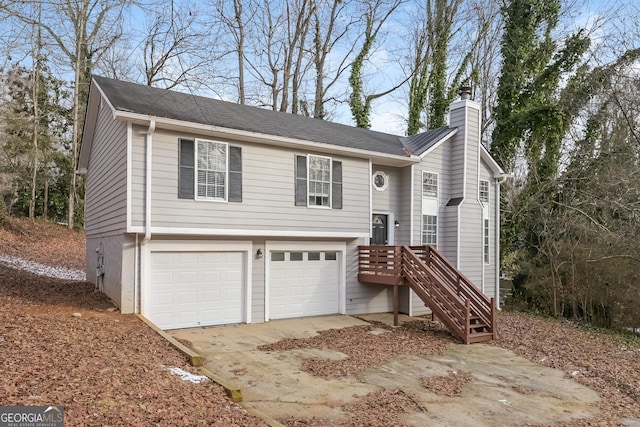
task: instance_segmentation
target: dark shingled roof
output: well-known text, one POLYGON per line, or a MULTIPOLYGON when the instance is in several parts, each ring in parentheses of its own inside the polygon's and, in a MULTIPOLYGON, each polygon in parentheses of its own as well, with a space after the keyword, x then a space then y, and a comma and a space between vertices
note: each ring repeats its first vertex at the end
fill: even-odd
POLYGON ((426 132, 407 137, 400 138, 403 144, 411 153, 420 155, 426 151, 452 132, 456 130, 456 128, 444 127, 434 129, 426 132))
POLYGON ((315 119, 311 118, 197 96, 98 76, 92 77, 111 104, 116 110, 195 123, 315 142, 394 155, 407 156, 400 136, 315 119))

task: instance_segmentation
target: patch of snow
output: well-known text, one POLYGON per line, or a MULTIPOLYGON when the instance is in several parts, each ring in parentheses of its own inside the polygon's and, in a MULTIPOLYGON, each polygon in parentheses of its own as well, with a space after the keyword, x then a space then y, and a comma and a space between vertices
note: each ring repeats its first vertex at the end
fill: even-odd
POLYGON ((189 381, 199 385, 200 382, 207 381, 208 377, 201 375, 196 375, 176 367, 168 368, 170 372, 176 375, 179 375, 183 381, 189 381))
POLYGON ((27 271, 38 275, 48 277, 66 280, 81 281, 86 281, 86 274, 82 271, 69 269, 62 267, 52 267, 15 257, 0 255, 0 263, 16 269, 27 271))

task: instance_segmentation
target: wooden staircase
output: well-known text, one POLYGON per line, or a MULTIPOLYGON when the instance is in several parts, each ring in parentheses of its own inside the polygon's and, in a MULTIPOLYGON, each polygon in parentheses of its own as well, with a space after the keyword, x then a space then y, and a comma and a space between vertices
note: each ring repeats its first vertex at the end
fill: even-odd
POLYGON ((360 272, 357 278, 363 282, 389 284, 397 286, 401 284, 407 284, 432 312, 447 328, 455 336, 466 344, 481 342, 495 339, 496 330, 495 311, 495 302, 493 298, 489 299, 432 246, 418 247, 368 247, 364 246, 360 248, 360 272))

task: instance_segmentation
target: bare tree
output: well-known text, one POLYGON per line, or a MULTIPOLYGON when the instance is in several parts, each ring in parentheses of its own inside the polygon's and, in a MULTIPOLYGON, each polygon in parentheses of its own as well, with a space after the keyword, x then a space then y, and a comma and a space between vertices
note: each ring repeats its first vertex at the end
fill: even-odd
POLYGON ((253 49, 245 58, 250 72, 259 84, 267 88, 269 92, 269 102, 264 99, 258 101, 267 105, 274 110, 289 111, 293 98, 296 105, 291 108, 297 112, 300 86, 302 81, 303 75, 308 68, 308 59, 306 42, 310 27, 310 23, 315 5, 315 0, 289 0, 281 2, 272 2, 264 0, 257 6, 254 26, 253 49))
MULTIPOLYGON (((32 74, 32 89, 33 111, 32 162, 31 197, 29 203, 29 218, 35 220, 35 206, 38 166, 38 138, 40 131, 40 112, 39 108, 40 90, 40 71, 41 61, 42 35, 40 26, 33 25, 34 29, 33 52, 32 56, 34 64, 32 74)), ((41 21, 41 5, 38 6, 36 21, 41 21)))
POLYGON ((477 18, 478 25, 486 25, 486 30, 483 37, 479 38, 477 48, 473 52, 471 60, 473 96, 481 105, 482 125, 482 136, 484 141, 490 141, 490 136, 493 129, 493 119, 491 112, 497 100, 497 87, 500 68, 500 41, 502 33, 502 17, 497 3, 489 0, 480 0, 470 3, 468 11, 477 18))
MULTIPOLYGON (((172 1, 169 13, 163 10, 157 10, 153 12, 153 17, 146 32, 143 51, 143 59, 145 83, 150 86, 160 86, 167 89, 173 88, 179 85, 189 85, 200 78, 197 72, 211 57, 206 58, 201 54, 203 45, 205 45, 206 35, 197 21, 198 12, 192 6, 181 4, 176 7, 172 1)), ((210 55, 212 51, 206 51, 210 55)))
MULTIPOLYGON (((218 15, 227 33, 231 35, 233 39, 233 48, 232 50, 235 54, 237 62, 237 81, 238 101, 241 105, 246 103, 245 63, 245 26, 252 21, 253 14, 246 15, 245 5, 244 0, 234 0, 230 2, 225 0, 218 0, 215 7, 218 15), (232 11, 226 10, 230 3, 233 7, 232 11)), ((251 7, 251 0, 249 0, 249 3, 251 7)), ((252 11, 250 6, 249 11, 252 11)))
POLYGON ((373 49, 379 33, 389 18, 405 0, 367 0, 363 2, 364 9, 363 14, 363 18, 365 25, 362 36, 362 44, 351 65, 351 70, 349 81, 351 92, 349 103, 353 117, 358 127, 369 128, 370 124, 371 105, 373 101, 394 91, 406 83, 407 79, 392 87, 381 92, 370 94, 365 94, 363 79, 363 68, 373 49))
POLYGON ((351 2, 342 0, 325 0, 317 5, 313 14, 314 33, 313 48, 313 59, 315 70, 315 86, 314 109, 313 114, 315 118, 325 119, 327 114, 324 106, 328 102, 327 94, 348 67, 348 59, 353 50, 353 47, 346 52, 333 71, 331 77, 328 76, 330 71, 327 62, 328 57, 334 48, 347 34, 354 19, 352 15, 347 13, 351 2))
POLYGON ((283 80, 282 85, 282 96, 281 100, 280 111, 286 112, 289 108, 289 91, 291 91, 295 100, 293 103, 293 109, 297 110, 297 105, 298 91, 302 73, 304 68, 302 63, 305 55, 305 43, 310 27, 310 22, 316 3, 312 0, 287 0, 285 7, 285 16, 287 32, 284 42, 283 80), (293 81, 292 87, 290 89, 290 81, 293 81))

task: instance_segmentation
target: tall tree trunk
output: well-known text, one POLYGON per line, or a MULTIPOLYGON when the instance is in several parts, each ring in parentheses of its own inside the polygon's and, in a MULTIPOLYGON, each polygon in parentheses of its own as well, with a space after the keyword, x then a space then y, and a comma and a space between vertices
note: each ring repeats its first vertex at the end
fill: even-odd
POLYGON ((45 174, 44 186, 43 205, 43 211, 42 216, 45 221, 48 220, 48 214, 49 192, 49 181, 48 174, 45 174))
POLYGON ((68 228, 71 229, 74 227, 75 202, 76 192, 76 175, 79 135, 79 127, 80 123, 79 114, 80 104, 79 106, 80 90, 80 76, 82 72, 81 63, 82 40, 78 40, 78 45, 76 49, 75 77, 74 84, 74 97, 73 120, 72 147, 71 172, 68 201, 68 228))
MULTIPOLYGON (((39 85, 40 75, 39 71, 40 67, 41 44, 41 29, 38 24, 36 35, 37 33, 34 52, 34 65, 32 75, 32 89, 33 111, 33 152, 32 165, 31 196, 29 204, 29 218, 33 220, 35 219, 35 206, 38 164, 38 139, 40 123, 39 112, 39 85)), ((39 13, 38 21, 41 19, 41 13, 39 13)))
POLYGON ((241 104, 245 104, 246 99, 245 90, 244 65, 244 41, 245 37, 244 28, 244 24, 242 18, 242 8, 243 10, 242 0, 234 0, 235 19, 237 26, 237 49, 238 71, 238 102, 241 104))

